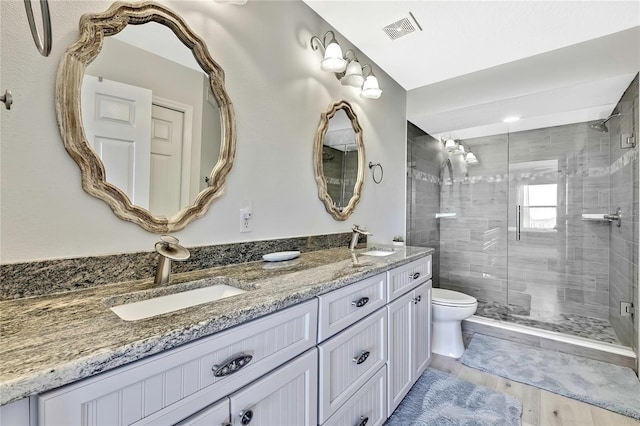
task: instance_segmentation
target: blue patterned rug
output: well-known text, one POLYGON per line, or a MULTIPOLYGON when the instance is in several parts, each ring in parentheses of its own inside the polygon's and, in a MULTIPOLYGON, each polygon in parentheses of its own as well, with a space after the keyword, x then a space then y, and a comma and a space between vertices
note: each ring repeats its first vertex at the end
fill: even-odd
POLYGON ((385 426, 515 426, 521 425, 522 403, 514 397, 457 378, 442 372, 428 368, 415 384, 385 424, 385 426))
POLYGON ((613 411, 640 420, 640 382, 632 369, 573 355, 534 347, 480 334, 474 334, 468 347, 461 359, 462 363, 470 367, 526 384, 613 411))

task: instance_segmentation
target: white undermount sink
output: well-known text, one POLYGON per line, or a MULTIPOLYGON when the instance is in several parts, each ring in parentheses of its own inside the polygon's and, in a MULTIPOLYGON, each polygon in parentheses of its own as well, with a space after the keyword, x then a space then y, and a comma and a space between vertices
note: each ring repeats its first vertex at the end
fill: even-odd
POLYGON ((122 303, 106 301, 108 305, 113 305, 109 308, 125 321, 134 321, 144 319, 198 305, 212 302, 244 293, 247 291, 221 282, 229 282, 234 280, 222 279, 210 279, 187 283, 149 291, 132 294, 133 301, 129 300, 122 303))
POLYGON ((379 257, 386 256, 394 254, 394 251, 382 250, 373 249, 368 251, 360 253, 363 255, 371 256, 375 256, 379 257))

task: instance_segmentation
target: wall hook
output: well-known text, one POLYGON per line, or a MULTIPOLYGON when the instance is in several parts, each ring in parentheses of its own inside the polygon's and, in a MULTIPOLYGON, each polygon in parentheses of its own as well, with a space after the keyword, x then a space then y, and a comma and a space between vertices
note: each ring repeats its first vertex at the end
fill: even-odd
POLYGON ((13 102, 11 91, 7 90, 6 89, 4 94, 0 96, 0 102, 4 103, 5 106, 7 110, 10 110, 13 102))

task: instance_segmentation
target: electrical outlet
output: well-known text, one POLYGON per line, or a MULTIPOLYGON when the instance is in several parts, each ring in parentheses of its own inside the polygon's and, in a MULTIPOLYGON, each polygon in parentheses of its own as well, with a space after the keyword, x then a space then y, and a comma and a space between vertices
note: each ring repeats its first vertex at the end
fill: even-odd
POLYGON ((240 232, 242 233, 251 232, 253 228, 252 223, 252 214, 250 210, 246 208, 242 208, 241 210, 240 208, 240 232))

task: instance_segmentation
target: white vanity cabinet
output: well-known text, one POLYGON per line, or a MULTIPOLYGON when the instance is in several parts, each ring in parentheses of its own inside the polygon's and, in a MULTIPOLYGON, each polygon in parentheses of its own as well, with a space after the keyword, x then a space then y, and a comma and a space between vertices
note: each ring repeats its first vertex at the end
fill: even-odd
POLYGON ((72 425, 173 424, 180 421, 263 376, 270 371, 314 346, 317 340, 317 299, 306 302, 193 342, 76 383, 40 395, 38 406, 39 424, 44 426, 72 425))
POLYGON ((388 305, 389 331, 389 355, 388 412, 390 416, 401 401, 427 367, 431 356, 430 338, 431 332, 431 279, 392 302, 388 305))
POLYGON ((387 276, 385 272, 352 284, 341 289, 319 296, 319 391, 318 424, 326 424, 337 425, 342 424, 355 425, 366 419, 371 419, 374 424, 378 424, 378 419, 386 420, 386 401, 387 317, 386 308, 387 276), (383 386, 385 391, 381 393, 383 386))
MULTIPOLYGON (((291 426, 314 425, 317 417, 316 403, 317 395, 317 350, 314 348, 304 354, 235 393, 181 422, 176 426, 223 426, 250 425, 254 426, 265 425, 291 426)), ((171 424, 159 419, 158 424, 171 424)))

